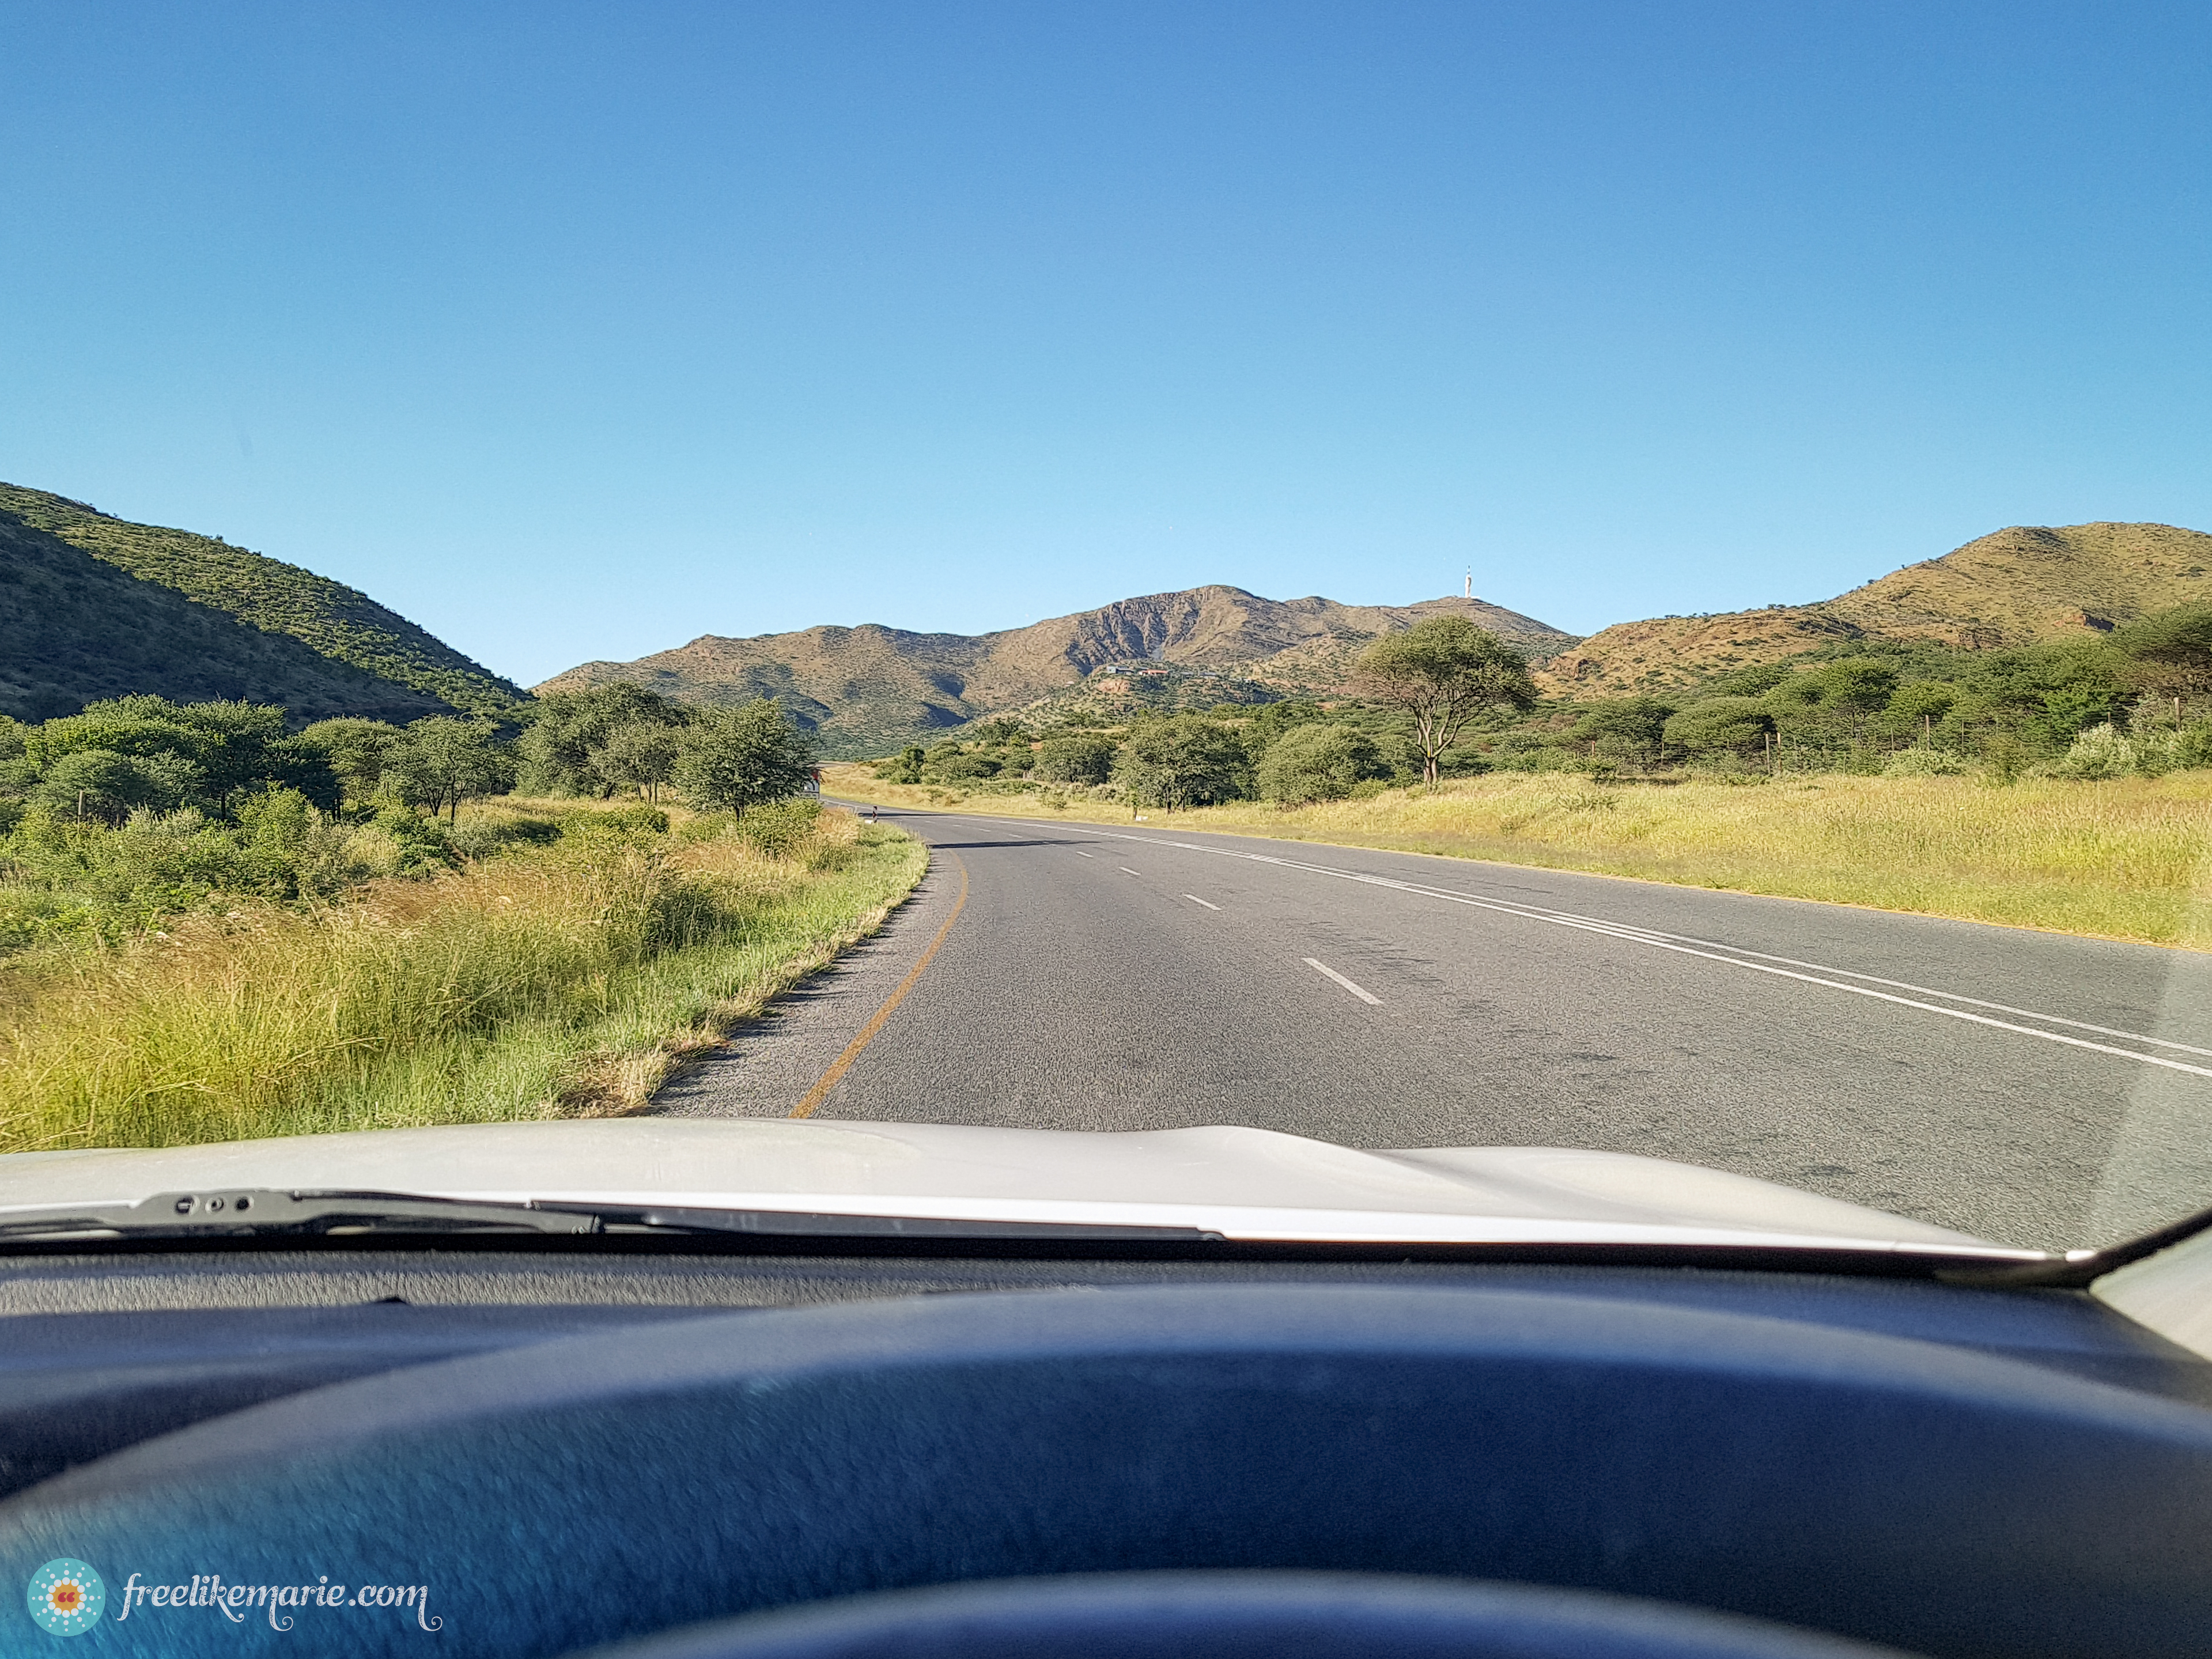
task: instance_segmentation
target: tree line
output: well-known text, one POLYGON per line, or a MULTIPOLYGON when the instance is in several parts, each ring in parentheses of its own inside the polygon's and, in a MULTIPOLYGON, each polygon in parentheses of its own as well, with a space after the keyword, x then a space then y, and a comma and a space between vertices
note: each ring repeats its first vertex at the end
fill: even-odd
POLYGON ((892 781, 989 787, 1067 786, 1116 790, 1134 805, 1173 809, 1256 798, 1292 805, 1491 770, 1577 772, 1601 777, 1778 771, 1939 773, 1980 767, 2002 778, 2033 768, 2054 775, 2094 778, 2212 765, 2212 607, 2180 607, 2109 632, 2013 649, 1969 650, 1932 641, 1851 641, 1779 663, 1741 667, 1698 686, 1596 699, 1541 699, 1520 656, 1463 618, 1437 617, 1375 641, 1355 664, 1354 697, 1326 708, 1308 699, 1167 716, 1139 711, 1122 726, 1031 730, 1012 718, 975 722, 930 749, 913 744, 877 770, 892 781))
POLYGON ((1373 642, 1355 665, 1362 707, 1328 710, 1308 698, 1172 715, 1139 712, 1118 736, 1091 728, 1034 734, 1018 720, 1004 718, 975 723, 933 750, 914 744, 877 769, 879 776, 899 781, 935 783, 1030 783, 1117 788, 1131 805, 1172 811, 1256 798, 1294 805, 1380 790, 1388 782, 1435 781, 1448 769, 1472 725, 1534 708, 1537 693, 1523 658, 1496 637, 1462 617, 1439 616, 1373 642))
POLYGON ((0 718, 0 805, 13 817, 31 808, 53 817, 116 827, 137 814, 193 811, 211 819, 232 821, 247 803, 270 792, 287 792, 323 813, 399 806, 455 819, 469 799, 509 792, 603 798, 632 791, 650 802, 668 792, 702 811, 738 811, 805 790, 815 763, 810 740, 771 699, 730 708, 690 708, 635 685, 619 684, 540 699, 519 732, 483 720, 441 714, 400 725, 360 718, 328 719, 292 732, 283 708, 235 702, 178 702, 142 695, 93 703, 77 714, 30 725, 0 718))
POLYGON ((1854 641, 1783 663, 1740 668, 1695 688, 1607 699, 1549 710, 1539 720, 1485 738, 1485 763, 1510 769, 1646 772, 1683 765, 1723 770, 1947 770, 1975 763, 2002 775, 2034 765, 2063 776, 2160 771, 2212 764, 2212 726, 2203 705, 2212 691, 2212 607, 2185 606, 2157 614, 2123 629, 2008 650, 1968 650, 1931 641, 1854 641))
POLYGON ((0 719, 0 951, 53 938, 128 937, 182 911, 222 907, 238 896, 278 901, 329 899, 376 878, 426 874, 533 842, 666 831, 669 817, 652 801, 669 792, 708 811, 739 814, 735 833, 772 854, 808 826, 811 817, 780 803, 806 787, 812 763, 807 739, 773 702, 720 710, 685 710, 629 686, 543 700, 523 730, 447 715, 401 725, 343 718, 289 730, 282 708, 226 702, 181 703, 142 696, 91 704, 76 714, 29 725, 0 719), (535 805, 460 818, 464 802, 520 787, 557 797, 644 796, 634 805, 562 811, 535 805))

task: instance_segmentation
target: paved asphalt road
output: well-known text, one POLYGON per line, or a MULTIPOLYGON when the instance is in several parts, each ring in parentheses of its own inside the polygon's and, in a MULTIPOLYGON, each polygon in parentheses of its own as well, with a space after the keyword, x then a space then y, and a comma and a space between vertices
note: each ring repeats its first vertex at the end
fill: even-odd
POLYGON ((935 848, 930 877, 885 931, 661 1096, 659 1110, 689 1115, 786 1115, 815 1091, 817 1116, 1110 1130, 1241 1123, 1367 1147, 1563 1144, 1639 1153, 1741 1171, 2018 1243, 2066 1247, 2113 1239, 2212 1203, 2212 957, 1866 910, 1413 854, 1181 831, 1170 823, 1101 826, 885 811, 935 848), (940 949, 832 1088, 818 1084, 941 933, 940 949))

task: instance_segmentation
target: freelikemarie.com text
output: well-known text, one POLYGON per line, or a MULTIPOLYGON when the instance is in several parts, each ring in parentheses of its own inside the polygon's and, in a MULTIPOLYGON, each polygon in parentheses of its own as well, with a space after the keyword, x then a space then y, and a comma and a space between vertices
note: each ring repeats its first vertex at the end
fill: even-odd
POLYGON ((227 1583, 219 1574, 194 1575, 188 1583, 144 1584, 133 1571, 117 1598, 122 1603, 112 1616, 118 1621, 131 1619, 134 1612, 192 1608, 212 1609, 234 1623, 242 1623, 256 1609, 263 1612, 271 1627, 283 1632, 293 1628, 295 1617, 288 1609, 328 1608, 411 1610, 421 1630, 434 1632, 442 1627, 442 1618, 428 1613, 428 1586, 363 1585, 350 1589, 319 1575, 316 1583, 276 1585, 227 1583))

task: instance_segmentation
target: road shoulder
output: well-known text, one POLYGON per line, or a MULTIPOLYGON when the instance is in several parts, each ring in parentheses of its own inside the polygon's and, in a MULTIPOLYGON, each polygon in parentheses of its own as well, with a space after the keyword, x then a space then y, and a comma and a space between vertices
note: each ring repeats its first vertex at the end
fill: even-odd
POLYGON ((684 1070, 655 1094, 647 1114, 687 1117, 783 1117, 790 1115, 895 991, 943 926, 956 903, 961 875, 951 860, 934 855, 922 879, 878 931, 771 1002, 760 1018, 737 1029, 719 1048, 684 1070))

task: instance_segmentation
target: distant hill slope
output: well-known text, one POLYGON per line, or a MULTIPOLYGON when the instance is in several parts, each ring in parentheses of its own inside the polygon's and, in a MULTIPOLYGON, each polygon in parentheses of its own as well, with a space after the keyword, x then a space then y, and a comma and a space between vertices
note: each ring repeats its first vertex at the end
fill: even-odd
MULTIPOLYGON (((210 663, 234 664, 241 675, 252 662, 269 684, 295 684, 298 697, 268 697, 299 707, 326 707, 346 686, 366 691, 377 705, 429 714, 447 708, 498 717, 524 700, 525 694, 404 618, 343 584, 212 538, 116 519, 66 497, 0 483, 0 520, 58 540, 140 582, 166 590, 270 638, 290 640, 323 665, 324 684, 313 690, 303 660, 283 651, 260 655, 235 641, 216 647, 210 663)), ((169 674, 179 686, 196 672, 218 671, 125 639, 94 607, 82 610, 71 649, 84 664, 131 662, 139 678, 126 689, 173 694, 145 676, 169 674)), ((53 696, 69 696, 70 673, 52 680, 53 696)), ((64 580, 50 560, 47 578, 64 580)))
POLYGON ((323 656, 287 635, 264 632, 159 584, 147 582, 5 514, 0 514, 0 714, 33 721, 73 713, 92 701, 148 691, 185 702, 236 698, 284 704, 303 720, 349 714, 401 721, 447 710, 441 701, 323 656))
POLYGON ((629 679, 688 702, 721 703, 771 694, 814 727, 823 752, 834 759, 873 755, 982 714, 1019 708, 1076 684, 1101 666, 1150 661, 1226 672, 1286 690, 1331 686, 1360 644, 1441 611, 1466 614, 1540 658, 1573 643, 1573 636, 1484 601, 1452 598, 1401 607, 1344 605, 1319 597, 1279 602, 1220 586, 1139 598, 984 636, 915 634, 872 624, 735 639, 707 635, 681 647, 629 662, 588 662, 535 688, 542 694, 629 679))
POLYGON ((1738 667, 1778 660, 1836 641, 1872 636, 1930 640, 1972 648, 1994 648, 2104 630, 2178 604, 2212 600, 2212 534, 2160 524, 2096 523, 2060 527, 2014 526, 1974 540, 1942 556, 1898 570, 1835 599, 1809 605, 1700 617, 1673 617, 1614 625, 1559 653, 1539 676, 1540 684, 1553 694, 1588 697, 1696 684, 1738 667))

